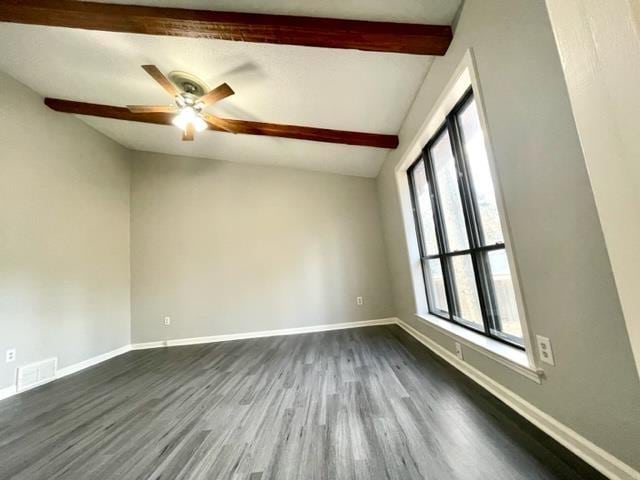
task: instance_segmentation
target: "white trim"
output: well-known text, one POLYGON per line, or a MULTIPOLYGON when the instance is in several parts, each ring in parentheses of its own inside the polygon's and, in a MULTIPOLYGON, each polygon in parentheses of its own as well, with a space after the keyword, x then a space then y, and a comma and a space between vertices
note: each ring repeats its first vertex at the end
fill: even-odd
POLYGON ((131 345, 126 345, 119 348, 77 363, 68 366, 61 369, 56 372, 56 379, 64 377, 75 373, 125 353, 131 350, 131 345))
MULTIPOLYGON (((521 323, 524 345, 529 365, 534 371, 539 369, 534 348, 535 342, 527 321, 526 306, 520 287, 520 274, 512 240, 501 186, 495 166, 495 160, 487 117, 485 112, 483 92, 477 72, 473 51, 470 47, 464 54, 458 66, 425 120, 416 134, 408 145, 394 169, 397 191, 407 246, 407 260, 409 264, 416 309, 421 314, 427 314, 428 311, 418 245, 406 172, 411 164, 417 159, 423 147, 442 124, 448 114, 470 86, 473 90, 484 138, 488 161, 494 186, 496 201, 502 228, 506 252, 511 270, 517 308, 521 323)), ((427 75, 425 82, 429 80, 427 75)))
POLYGON ((640 480, 640 473, 554 418, 540 410, 524 399, 467 363, 457 358, 454 354, 403 321, 398 318, 396 323, 408 333, 436 354, 476 382, 518 413, 579 457, 612 480, 640 480))
POLYGON ((535 382, 541 385, 544 371, 540 369, 534 369, 530 367, 528 357, 525 351, 504 343, 485 336, 446 320, 428 314, 426 315, 416 313, 415 317, 419 321, 473 350, 482 354, 535 382))
POLYGON ((11 385, 11 386, 0 389, 0 400, 2 400, 10 397, 16 395, 16 387, 15 385, 11 385))
MULTIPOLYGON (((381 325, 396 324, 432 351, 494 395, 514 410, 586 462, 613 480, 640 480, 640 473, 569 428, 467 363, 458 359, 455 355, 428 337, 398 318, 393 317, 373 320, 254 332, 141 343, 124 346, 112 351, 66 367, 56 373, 56 379, 72 374, 132 350, 184 345, 219 342, 233 340, 298 334, 381 325)), ((0 400, 16 395, 16 387, 13 385, 0 390, 0 400)))
POLYGON ((32 385, 18 392, 15 384, 0 390, 0 400, 7 398, 39 386, 80 371, 125 353, 131 350, 137 350, 186 345, 221 342, 234 340, 308 333, 355 328, 379 325, 396 324, 396 317, 350 322, 319 325, 314 326, 293 328, 211 336, 147 342, 126 345, 114 350, 68 366, 56 371, 55 377, 32 385))
MULTIPOLYGON (((114 350, 107 352, 77 363, 70 365, 59 370, 56 368, 55 376, 50 378, 45 379, 36 383, 32 384, 25 388, 19 389, 16 384, 0 389, 0 400, 2 400, 33 389, 40 386, 51 382, 63 377, 73 374, 127 352, 131 350, 131 345, 125 345, 114 350)), ((56 367, 57 365, 57 357, 56 359, 56 367)))
POLYGON ((235 340, 299 334, 366 327, 380 325, 396 324, 396 318, 384 318, 379 319, 340 323, 328 324, 304 327, 249 332, 244 333, 188 338, 132 344, 130 349, 137 350, 162 347, 179 346, 230 341, 235 340))
POLYGON ((138 350, 158 348, 164 347, 168 346, 168 341, 151 341, 153 342, 148 342, 132 344, 131 346, 131 350, 138 350))

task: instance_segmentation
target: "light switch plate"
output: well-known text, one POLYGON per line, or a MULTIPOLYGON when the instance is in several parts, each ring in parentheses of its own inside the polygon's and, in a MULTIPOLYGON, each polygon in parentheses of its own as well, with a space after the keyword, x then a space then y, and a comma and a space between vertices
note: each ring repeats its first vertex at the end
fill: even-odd
POLYGON ((552 365, 555 365, 555 362, 553 352, 551 345, 550 339, 546 337, 540 335, 536 335, 536 338, 539 355, 542 362, 552 365))

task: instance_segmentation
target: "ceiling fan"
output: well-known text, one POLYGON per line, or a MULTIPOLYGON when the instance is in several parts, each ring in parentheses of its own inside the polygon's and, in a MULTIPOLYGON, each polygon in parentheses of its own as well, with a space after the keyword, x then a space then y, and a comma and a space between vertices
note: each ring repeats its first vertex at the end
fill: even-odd
POLYGON ((193 141, 195 132, 200 132, 207 129, 209 124, 235 134, 236 132, 232 123, 204 111, 205 108, 217 102, 234 94, 234 92, 226 82, 209 91, 202 81, 193 76, 183 72, 171 72, 168 79, 155 65, 142 65, 143 69, 173 97, 175 105, 127 105, 128 110, 134 114, 161 113, 176 113, 171 122, 183 131, 182 141, 193 141), (181 90, 176 87, 181 86, 181 90))
POLYGON ((131 105, 124 107, 46 97, 43 102, 53 110, 60 112, 160 125, 175 125, 183 131, 182 140, 192 141, 196 132, 207 129, 240 134, 282 138, 389 149, 397 148, 399 141, 397 135, 332 129, 288 124, 271 123, 248 120, 221 118, 205 111, 209 106, 234 94, 230 86, 224 83, 211 90, 206 84, 196 77, 185 72, 173 71, 166 76, 154 65, 143 65, 142 68, 168 93, 173 97, 173 105, 131 105))

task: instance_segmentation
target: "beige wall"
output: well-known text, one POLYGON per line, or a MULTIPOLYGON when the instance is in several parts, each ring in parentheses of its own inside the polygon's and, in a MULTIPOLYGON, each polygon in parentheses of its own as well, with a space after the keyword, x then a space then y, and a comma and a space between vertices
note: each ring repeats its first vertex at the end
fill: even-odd
POLYGON ((640 280, 640 250, 637 245, 640 234, 640 139, 638 135, 640 120, 640 0, 546 0, 563 67, 575 119, 622 305, 635 356, 636 366, 640 374, 640 280))
POLYGON ((633 467, 640 470, 640 388, 622 313, 578 138, 560 63, 544 2, 533 0, 467 0, 456 29, 453 42, 446 56, 436 59, 400 132, 401 146, 389 156, 378 179, 378 185, 396 307, 400 317, 452 352, 454 340, 439 333, 416 317, 404 230, 398 199, 394 170, 468 48, 474 48, 499 181, 501 185, 531 331, 550 337, 558 365, 545 367, 546 377, 540 386, 469 348, 465 352, 465 361, 633 467))
POLYGON ((16 366, 56 356, 61 368, 123 346, 130 342, 129 271, 129 189, 130 171, 126 150, 71 116, 58 114, 45 107, 41 97, 9 77, 0 73, 0 362, 0 389, 14 384, 16 366), (9 348, 17 348, 17 361, 5 364, 4 353, 9 348))
POLYGON ((266 167, 156 154, 134 153, 132 184, 132 335, 134 342, 140 342, 310 326, 389 317, 394 314, 378 207, 375 180, 276 167, 266 167), (169 328, 162 325, 165 314, 173 319, 169 328), (364 296, 364 306, 356 306, 355 296, 364 296))

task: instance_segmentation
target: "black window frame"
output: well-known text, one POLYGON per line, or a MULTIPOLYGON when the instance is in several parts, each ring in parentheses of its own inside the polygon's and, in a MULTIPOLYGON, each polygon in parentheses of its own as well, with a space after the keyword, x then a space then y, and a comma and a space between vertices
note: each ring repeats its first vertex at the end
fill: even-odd
POLYGON ((503 230, 503 241, 492 245, 484 245, 482 228, 480 222, 480 213, 465 151, 458 119, 459 115, 468 104, 474 100, 473 91, 470 87, 447 115, 443 123, 432 136, 418 157, 407 170, 412 206, 429 313, 496 340, 524 350, 523 340, 500 331, 500 321, 490 267, 488 263, 488 252, 506 249, 503 230), (447 247, 446 227, 442 213, 431 152, 432 148, 440 139, 448 132, 455 164, 458 184, 468 242, 468 247, 463 250, 450 251, 447 247), (459 310, 451 261, 452 257, 469 255, 473 264, 475 283, 478 294, 483 326, 480 330, 475 323, 465 320, 454 313, 459 310), (413 172, 421 161, 423 165, 430 191, 435 233, 439 252, 435 254, 426 254, 421 216, 419 215, 413 172), (428 269, 428 260, 440 259, 448 308, 449 312, 438 309, 435 304, 428 269))

